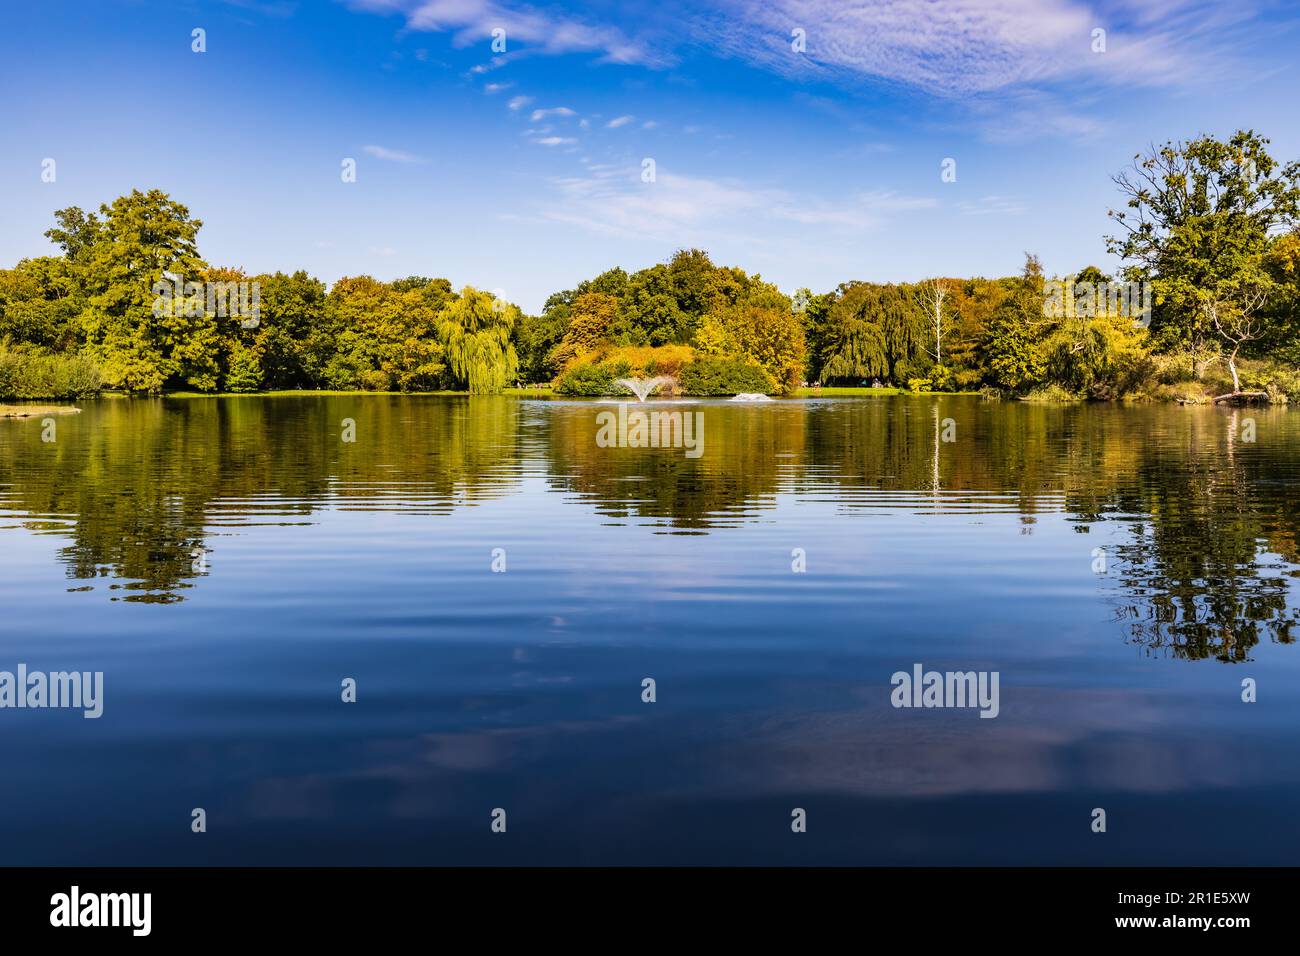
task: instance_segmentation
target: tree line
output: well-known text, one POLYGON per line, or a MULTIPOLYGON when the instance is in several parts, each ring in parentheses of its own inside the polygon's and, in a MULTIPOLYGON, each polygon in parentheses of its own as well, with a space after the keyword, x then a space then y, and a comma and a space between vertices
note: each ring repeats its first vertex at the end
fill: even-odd
POLYGON ((789 296, 759 275, 715 264, 702 249, 680 249, 669 261, 632 273, 616 267, 549 297, 539 315, 529 315, 488 292, 418 275, 386 283, 369 276, 345 277, 331 287, 303 272, 254 275, 208 264, 197 251, 201 220, 160 190, 134 191, 89 214, 76 207, 59 210, 47 234, 61 254, 31 258, 0 272, 0 397, 70 397, 106 388, 147 393, 175 390, 246 392, 279 389, 499 392, 513 385, 548 384, 569 395, 617 394, 619 377, 668 374, 686 394, 791 393, 805 383, 839 385, 887 384, 918 391, 986 390, 1019 397, 1111 399, 1147 397, 1200 401, 1220 392, 1254 390, 1278 402, 1300 395, 1300 165, 1276 161, 1254 131, 1240 131, 1224 141, 1207 136, 1150 149, 1114 178, 1121 199, 1107 247, 1124 265, 1116 276, 1092 266, 1049 279, 1033 254, 1017 275, 994 278, 937 277, 913 284, 848 281, 820 295, 804 288, 789 296), (256 290, 254 314, 226 308, 223 292, 243 284, 256 290))

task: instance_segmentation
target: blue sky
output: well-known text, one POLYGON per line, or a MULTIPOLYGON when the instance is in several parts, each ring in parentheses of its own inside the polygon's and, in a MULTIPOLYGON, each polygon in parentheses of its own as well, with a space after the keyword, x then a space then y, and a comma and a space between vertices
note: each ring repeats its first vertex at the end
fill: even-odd
POLYGON ((1028 249, 1056 273, 1095 263, 1111 269, 1102 238, 1116 193, 1109 178, 1150 143, 1250 126, 1272 139, 1276 157, 1300 158, 1300 111, 1296 107, 1300 11, 1283 3, 1044 0, 721 0, 526 4, 505 0, 148 0, 44 3, 7 6, 0 38, 0 119, 6 131, 0 158, 0 263, 51 251, 42 235, 57 207, 97 205, 133 188, 163 187, 204 222, 199 248, 210 262, 258 271, 306 269, 328 281, 363 272, 385 279, 421 273, 497 290, 535 312, 548 295, 615 265, 641 269, 689 245, 793 289, 827 290, 847 279, 891 280, 1016 273, 1028 249), (343 159, 357 160, 357 182, 341 182, 343 159), (206 53, 191 51, 194 28, 206 30, 206 53), (55 183, 40 181, 45 158, 57 161, 55 183), (505 29, 505 54, 492 52, 492 30, 505 29), (941 181, 942 162, 956 160, 956 182, 941 181), (646 158, 655 160, 656 181, 641 181, 646 158), (1093 52, 1095 29, 1105 29, 1105 52, 1093 52), (791 49, 796 28, 807 36, 803 52, 791 49))

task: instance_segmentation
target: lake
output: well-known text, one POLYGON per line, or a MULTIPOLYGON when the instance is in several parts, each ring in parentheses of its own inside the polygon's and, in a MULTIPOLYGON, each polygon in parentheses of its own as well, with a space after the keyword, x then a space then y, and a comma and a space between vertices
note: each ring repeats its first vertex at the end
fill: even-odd
POLYGON ((599 417, 619 404, 502 397, 313 395, 209 399, 99 399, 56 421, 0 421, 0 670, 103 672, 102 716, 54 708, 0 708, 0 862, 7 864, 1288 864, 1299 854, 1300 627, 1300 415, 1282 410, 994 403, 967 396, 650 403, 621 410, 699 413, 698 447, 635 447, 634 429, 598 443, 599 417), (998 675, 999 708, 895 706, 893 674, 925 670, 998 675), (194 809, 203 809, 207 832, 192 832, 194 809))

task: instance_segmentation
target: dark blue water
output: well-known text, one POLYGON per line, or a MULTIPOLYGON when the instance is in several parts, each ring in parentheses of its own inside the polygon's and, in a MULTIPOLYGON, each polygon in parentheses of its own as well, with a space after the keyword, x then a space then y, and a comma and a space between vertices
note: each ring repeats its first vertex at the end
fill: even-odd
POLYGON ((0 864, 496 864, 500 863, 1293 864, 1300 852, 1300 647, 1294 647, 1300 515, 1300 416, 1283 410, 1025 405, 953 397, 653 405, 703 412, 704 449, 598 447, 596 415, 617 405, 504 398, 342 396, 90 401, 43 443, 40 421, 0 421, 0 669, 103 671, 103 717, 88 721, 76 710, 0 709, 0 864), (987 720, 972 708, 893 708, 890 675, 919 663, 927 669, 998 672, 1001 712, 987 720), (193 809, 206 810, 207 832, 191 832, 193 809), (356 703, 341 701, 343 679, 357 681, 356 703), (1106 833, 1092 832, 1093 808, 1106 810, 1106 833), (794 809, 806 811, 807 832, 791 832, 794 809), (1256 681, 1257 702, 1242 702, 1244 678, 1256 681), (656 702, 641 701, 644 678, 656 681, 656 702), (356 442, 340 440, 345 418, 356 421, 356 442), (494 809, 506 811, 506 833, 492 832, 494 809))

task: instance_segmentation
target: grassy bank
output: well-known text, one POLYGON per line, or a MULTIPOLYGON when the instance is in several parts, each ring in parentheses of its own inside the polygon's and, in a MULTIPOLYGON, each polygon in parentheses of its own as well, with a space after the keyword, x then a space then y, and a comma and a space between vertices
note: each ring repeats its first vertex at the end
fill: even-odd
MULTIPOLYGON (((350 390, 322 390, 290 389, 240 393, 220 392, 210 393, 185 391, 167 392, 162 396, 169 398, 230 398, 291 397, 348 396, 364 395, 371 396, 469 396, 469 391, 443 390, 415 392, 350 390)), ((503 391, 504 395, 530 397, 550 397, 554 392, 548 388, 508 388, 503 391)))
POLYGON ((938 391, 913 393, 905 389, 894 387, 882 387, 878 388, 864 387, 823 387, 819 389, 804 387, 795 391, 795 397, 872 397, 913 394, 924 395, 975 395, 980 393, 971 391, 962 391, 946 392, 938 391))

